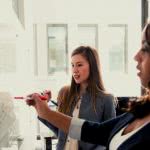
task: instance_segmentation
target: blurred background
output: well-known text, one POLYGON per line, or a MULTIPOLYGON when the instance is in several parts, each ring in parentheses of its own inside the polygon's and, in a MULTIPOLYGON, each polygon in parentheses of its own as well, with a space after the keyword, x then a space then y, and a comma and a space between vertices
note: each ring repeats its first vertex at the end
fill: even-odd
POLYGON ((37 148, 46 149, 46 137, 53 137, 53 134, 45 127, 40 124, 36 118, 36 114, 33 109, 25 105, 25 101, 14 100, 13 96, 25 96, 32 92, 41 92, 44 90, 52 90, 52 98, 55 100, 59 89, 64 85, 70 84, 71 72, 70 56, 72 51, 77 47, 81 45, 89 45, 95 47, 99 53, 102 66, 103 79, 107 90, 112 93, 117 97, 131 97, 140 96, 142 92, 138 78, 136 76, 136 64, 133 59, 135 53, 140 47, 141 31, 145 23, 149 17, 149 0, 75 0, 23 0, 0 0, 0 91, 2 96, 0 100, 0 111, 4 110, 0 115, 0 133, 4 132, 3 137, 0 138, 0 148, 3 150, 36 150, 37 148), (9 119, 5 116, 8 116, 12 119, 9 119), (9 128, 6 124, 10 124, 9 128), (10 116, 10 113, 15 115, 10 116))

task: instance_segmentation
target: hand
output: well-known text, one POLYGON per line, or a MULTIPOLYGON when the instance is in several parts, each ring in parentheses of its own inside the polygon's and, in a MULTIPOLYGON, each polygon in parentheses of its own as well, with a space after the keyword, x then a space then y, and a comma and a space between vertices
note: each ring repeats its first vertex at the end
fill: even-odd
POLYGON ((50 110, 48 106, 47 101, 43 100, 41 100, 40 95, 41 94, 35 93, 28 95, 28 99, 26 101, 27 105, 32 106, 35 108, 39 116, 39 117, 44 118, 47 116, 47 111, 50 110))
POLYGON ((49 90, 45 90, 42 94, 43 96, 47 98, 47 102, 49 102, 52 96, 51 91, 49 90))

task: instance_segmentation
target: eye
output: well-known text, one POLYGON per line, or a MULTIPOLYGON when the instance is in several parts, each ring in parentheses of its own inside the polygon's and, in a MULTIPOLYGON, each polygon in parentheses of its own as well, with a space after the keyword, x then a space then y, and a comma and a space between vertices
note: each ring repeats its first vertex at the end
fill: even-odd
POLYGON ((142 48, 141 51, 143 54, 150 51, 149 50, 149 49, 142 48))
POLYGON ((74 66, 74 64, 71 64, 72 69, 74 66))
POLYGON ((77 65, 78 67, 83 66, 83 64, 79 64, 77 65))

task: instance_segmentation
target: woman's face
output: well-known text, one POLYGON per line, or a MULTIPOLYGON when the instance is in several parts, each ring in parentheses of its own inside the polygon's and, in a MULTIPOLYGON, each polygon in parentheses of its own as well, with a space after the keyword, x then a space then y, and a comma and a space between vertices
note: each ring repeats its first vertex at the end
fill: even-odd
MULTIPOLYGON (((139 76, 139 77, 141 81, 141 84, 145 87, 147 87, 149 82, 150 82, 150 52, 147 52, 142 50, 144 46, 144 42, 142 42, 142 44, 141 48, 137 53, 134 58, 137 62, 138 63, 136 68, 138 68, 136 69, 140 71, 136 74, 139 76)), ((144 40, 143 38, 142 40, 144 40)))
POLYGON ((77 55, 72 56, 71 60, 72 68, 72 75, 74 79, 77 84, 85 84, 86 86, 89 75, 90 72, 89 65, 88 61, 80 54, 75 54, 77 55))

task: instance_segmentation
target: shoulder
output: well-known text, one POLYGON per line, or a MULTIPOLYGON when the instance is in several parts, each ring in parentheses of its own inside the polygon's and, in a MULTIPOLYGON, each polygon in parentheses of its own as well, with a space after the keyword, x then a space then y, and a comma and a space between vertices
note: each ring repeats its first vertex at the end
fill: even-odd
POLYGON ((64 96, 68 94, 70 90, 70 86, 68 85, 66 85, 62 87, 58 92, 58 96, 64 96))
POLYGON ((103 101, 103 103, 110 104, 118 105, 117 104, 117 100, 115 96, 113 94, 105 92, 99 92, 97 95, 97 99, 103 101))
POLYGON ((70 89, 70 87, 71 86, 67 85, 65 86, 64 86, 58 91, 57 100, 59 104, 57 105, 60 105, 65 102, 67 97, 68 97, 70 89))
POLYGON ((113 94, 105 92, 101 92, 101 91, 97 93, 97 97, 100 98, 108 100, 114 100, 115 98, 115 96, 113 94))
POLYGON ((70 89, 70 85, 63 85, 65 86, 61 87, 59 91, 63 91, 68 90, 70 89))

